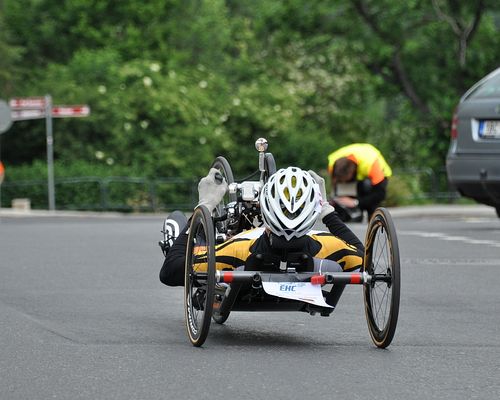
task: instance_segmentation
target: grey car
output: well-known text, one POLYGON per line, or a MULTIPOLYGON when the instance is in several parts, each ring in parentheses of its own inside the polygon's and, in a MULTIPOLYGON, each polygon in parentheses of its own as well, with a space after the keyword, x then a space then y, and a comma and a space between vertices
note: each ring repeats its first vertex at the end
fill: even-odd
POLYGON ((449 182, 464 196, 471 198, 479 202, 496 208, 497 214, 500 218, 500 67, 478 82, 462 96, 453 117, 451 133, 451 141, 447 157, 446 164, 449 182))

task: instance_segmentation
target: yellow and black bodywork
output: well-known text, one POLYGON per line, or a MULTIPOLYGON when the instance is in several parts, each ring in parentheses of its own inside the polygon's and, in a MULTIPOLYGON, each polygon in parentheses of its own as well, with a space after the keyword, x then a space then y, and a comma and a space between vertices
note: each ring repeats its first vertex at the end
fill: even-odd
MULTIPOLYGON (((259 253, 267 253, 271 250, 265 233, 264 228, 256 228, 237 235, 225 242, 216 246, 215 248, 216 270, 232 270, 245 265, 248 259, 253 255, 259 253)), ((314 258, 331 260, 337 262, 342 268, 346 272, 355 270, 361 268, 363 263, 363 255, 356 247, 347 243, 338 237, 328 232, 311 231, 308 235, 305 243, 304 252, 314 258)), ((199 249, 196 253, 195 262, 193 268, 196 272, 205 272, 207 268, 206 259, 206 250, 204 246, 199 246, 199 249)))

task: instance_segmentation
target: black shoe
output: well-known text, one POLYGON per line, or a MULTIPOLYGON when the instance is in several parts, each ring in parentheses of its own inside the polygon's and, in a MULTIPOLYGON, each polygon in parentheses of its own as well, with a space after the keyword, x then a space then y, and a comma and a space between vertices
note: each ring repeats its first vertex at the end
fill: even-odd
POLYGON ((159 241, 158 243, 165 257, 166 257, 170 248, 168 242, 164 241, 159 241))
POLYGON ((178 222, 173 219, 167 218, 164 222, 161 232, 163 235, 163 240, 159 241, 159 245, 165 257, 166 257, 170 248, 173 244, 178 236, 180 232, 180 228, 178 222))

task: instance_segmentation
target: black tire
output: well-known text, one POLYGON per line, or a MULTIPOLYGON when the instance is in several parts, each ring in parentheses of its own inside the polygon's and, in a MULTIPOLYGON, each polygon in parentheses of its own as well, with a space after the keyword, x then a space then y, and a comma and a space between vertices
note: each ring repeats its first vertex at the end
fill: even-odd
POLYGON ((384 208, 378 208, 374 213, 369 223, 366 235, 365 245, 364 269, 372 278, 372 282, 364 284, 364 296, 365 310, 369 331, 374 344, 380 348, 386 348, 391 342, 394 336, 398 320, 400 296, 400 258, 396 230, 389 212, 384 208))
MULTIPOLYGON (((228 185, 234 182, 234 176, 231 168, 229 163, 226 158, 222 156, 218 156, 214 161, 210 167, 217 169, 225 179, 228 185)), ((236 201, 236 193, 228 193, 225 197, 226 203, 236 201)))
POLYGON ((224 324, 228 318, 230 314, 230 312, 227 312, 227 313, 223 315, 217 312, 214 312, 212 316, 212 319, 218 324, 224 324))
MULTIPOLYGON (((231 168, 229 163, 226 158, 222 156, 218 156, 212 164, 211 168, 217 169, 226 181, 228 185, 234 182, 234 176, 231 168)), ((213 216, 216 218, 221 217, 226 213, 225 208, 226 205, 231 202, 236 202, 237 198, 236 193, 231 193, 227 192, 221 201, 216 207, 213 212, 213 216)), ((223 219, 216 222, 217 233, 227 234, 227 220, 223 219)))
POLYGON ((215 291, 215 244, 214 229, 211 215, 207 208, 201 205, 194 210, 189 231, 185 267, 185 317, 187 332, 190 340, 193 345, 198 347, 202 345, 205 341, 209 331, 212 314, 215 291))
POLYGON ((265 183, 266 183, 270 176, 273 175, 276 171, 276 165, 274 157, 272 153, 265 153, 264 164, 265 170, 266 171, 261 174, 261 180, 265 183))
POLYGON ((497 216, 500 218, 500 206, 497 206, 496 209, 497 216))

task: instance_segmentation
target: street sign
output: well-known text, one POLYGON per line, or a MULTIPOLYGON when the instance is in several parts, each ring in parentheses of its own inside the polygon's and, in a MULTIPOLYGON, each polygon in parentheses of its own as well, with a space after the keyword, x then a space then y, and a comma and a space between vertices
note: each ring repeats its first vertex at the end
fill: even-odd
MULTIPOLYGON (((90 107, 87 105, 76 105, 72 106, 53 106, 51 114, 52 118, 86 117, 90 115, 90 107)), ((18 106, 18 109, 10 111, 10 115, 12 122, 37 119, 42 119, 46 118, 46 113, 44 109, 20 109, 18 106)), ((0 123, 0 131, 1 129, 1 121, 0 123)), ((0 107, 0 113, 1 111, 1 105, 0 107)))
POLYGON ((11 111, 8 105, 5 101, 1 100, 0 101, 0 134, 1 134, 8 130, 12 124, 11 111))
POLYGON ((15 110, 30 109, 45 109, 45 97, 28 97, 26 98, 16 98, 10 99, 9 104, 11 109, 15 110))
POLYGON ((52 118, 78 117, 86 117, 90 115, 90 107, 86 105, 75 105, 71 106, 53 106, 52 111, 52 118))
POLYGON ((90 115, 90 107, 86 105, 56 106, 52 106, 52 99, 49 94, 44 97, 12 98, 9 102, 10 107, 5 102, 5 117, 2 113, 2 105, 0 100, 0 133, 2 133, 2 123, 8 128, 13 121, 18 121, 34 119, 46 119, 46 124, 47 161, 48 181, 48 196, 49 210, 55 210, 55 190, 53 160, 53 118, 82 117, 86 117, 90 115))
POLYGON ((46 117, 45 112, 43 109, 26 109, 24 110, 15 110, 11 111, 11 116, 13 121, 19 121, 35 119, 41 119, 46 117))

